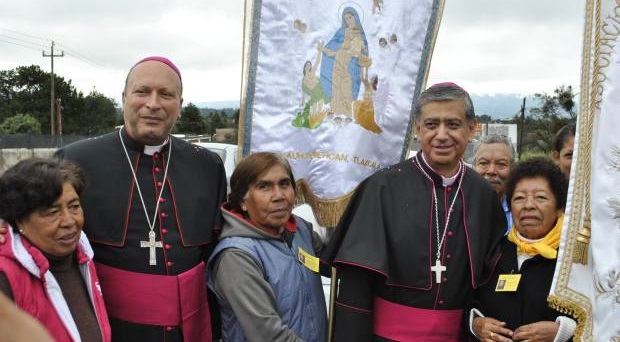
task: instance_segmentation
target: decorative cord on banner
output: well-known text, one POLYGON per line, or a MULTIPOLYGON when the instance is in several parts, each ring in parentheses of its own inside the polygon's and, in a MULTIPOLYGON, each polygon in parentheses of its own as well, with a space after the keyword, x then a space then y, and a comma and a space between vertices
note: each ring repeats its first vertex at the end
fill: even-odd
MULTIPOLYGON (((584 134, 580 136, 580 146, 584 146, 583 153, 584 160, 582 164, 585 168, 584 177, 584 181, 580 182, 580 186, 585 186, 585 213, 583 225, 577 234, 576 241, 577 241, 573 255, 573 261, 585 265, 588 261, 588 250, 591 234, 591 209, 590 192, 592 161, 592 134, 594 127, 595 116, 599 108, 599 89, 601 81, 597 76, 600 71, 600 65, 599 61, 600 55, 601 5, 601 0, 596 0, 594 22, 594 54, 592 72, 588 74, 592 81, 592 86, 590 89, 590 101, 587 113, 589 115, 581 115, 580 120, 584 125, 582 130, 584 134)), ((590 28, 592 26, 588 25, 586 27, 590 28)), ((588 44, 588 47, 592 45, 588 44)))
POLYGON ((592 306, 588 297, 568 287, 573 263, 586 264, 591 231, 590 193, 592 153, 592 134, 597 107, 596 101, 599 82, 594 77, 600 68, 598 59, 600 54, 600 26, 601 0, 588 0, 586 7, 582 54, 581 93, 586 95, 581 98, 578 128, 577 153, 577 161, 575 167, 570 209, 570 215, 564 228, 567 229, 565 241, 563 246, 565 257, 563 256, 556 267, 555 286, 548 298, 549 305, 556 310, 569 315, 577 320, 577 326, 574 333, 573 341, 591 341, 593 328, 592 313, 592 306), (592 35, 594 29, 594 41, 592 35))

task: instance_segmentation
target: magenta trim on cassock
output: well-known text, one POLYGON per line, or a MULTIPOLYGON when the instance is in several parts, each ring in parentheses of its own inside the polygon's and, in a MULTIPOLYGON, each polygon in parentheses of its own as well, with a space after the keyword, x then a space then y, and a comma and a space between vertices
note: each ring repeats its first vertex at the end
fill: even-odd
POLYGON ((375 335, 385 338, 398 341, 419 342, 459 342, 462 331, 462 320, 464 311, 460 309, 452 310, 436 310, 415 308, 391 302, 375 296, 374 301, 373 326, 373 331, 375 335))
POLYGON ((133 323, 163 326, 180 326, 185 340, 208 342, 212 340, 210 315, 206 287, 205 264, 202 262, 191 269, 177 276, 171 276, 147 274, 128 271, 96 263, 97 271, 100 281, 108 315, 121 320, 133 323))

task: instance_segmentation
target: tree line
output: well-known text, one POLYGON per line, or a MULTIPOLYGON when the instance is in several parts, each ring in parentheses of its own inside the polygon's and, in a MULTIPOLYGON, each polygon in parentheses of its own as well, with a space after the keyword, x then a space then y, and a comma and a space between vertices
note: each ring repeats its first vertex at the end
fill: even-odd
MULTIPOLYGON (((20 133, 47 134, 51 131, 50 112, 51 74, 42 70, 38 65, 16 67, 15 69, 0 71, 0 134, 15 134, 20 133)), ((85 95, 71 84, 71 80, 66 80, 59 75, 55 75, 55 98, 60 99, 62 127, 62 134, 73 135, 93 136, 112 131, 115 126, 122 124, 122 111, 114 99, 109 98, 94 90, 85 95)), ((239 109, 214 110, 206 108, 200 109, 190 103, 182 109, 182 114, 175 128, 175 133, 203 135, 213 135, 217 128, 237 127, 239 109)))
MULTIPOLYGON (((50 73, 44 71, 38 66, 19 66, 15 69, 0 71, 0 134, 32 133, 39 134, 50 132, 50 73)), ((513 123, 518 125, 521 148, 524 153, 549 153, 554 134, 565 124, 575 122, 577 115, 575 100, 577 95, 570 85, 560 85, 551 93, 535 93, 536 103, 529 108, 524 116, 517 114, 511 119, 494 120, 488 115, 482 115, 478 117, 479 122, 488 123, 513 123)), ((76 90, 71 81, 55 75, 55 88, 56 98, 61 99, 62 115, 62 134, 92 136, 111 131, 118 125, 122 124, 122 111, 114 100, 94 90, 86 95, 76 90)), ((239 109, 219 109, 200 108, 190 103, 183 107, 181 116, 173 133, 196 135, 213 135, 218 128, 237 128, 239 120, 239 109)), ((235 142, 237 137, 230 137, 230 142, 235 142)))
MULTIPOLYGON (((217 109, 204 108, 200 109, 191 102, 182 109, 182 113, 173 131, 175 133, 202 135, 214 135, 217 128, 237 128, 239 119, 239 109, 234 109, 230 108, 217 110, 217 109)), ((232 137, 226 141, 236 143, 236 137, 232 137)))
MULTIPOLYGON (((45 72, 38 66, 21 66, 11 70, 0 71, 0 132, 5 134, 24 133, 32 133, 38 134, 51 131, 50 116, 50 88, 51 82, 50 73, 45 72)), ((116 125, 116 107, 114 101, 95 91, 85 96, 82 92, 76 90, 70 80, 66 81, 63 77, 55 76, 55 90, 56 98, 61 100, 62 114, 62 133, 82 135, 96 135, 108 131, 116 125)))

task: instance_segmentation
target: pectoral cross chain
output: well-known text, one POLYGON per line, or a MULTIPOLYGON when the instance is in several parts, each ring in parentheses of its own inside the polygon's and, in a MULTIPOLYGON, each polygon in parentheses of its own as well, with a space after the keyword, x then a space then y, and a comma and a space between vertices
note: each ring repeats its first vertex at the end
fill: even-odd
POLYGON ((163 248, 163 246, 162 241, 155 241, 156 235, 154 231, 150 231, 149 234, 149 240, 147 241, 140 241, 140 247, 143 248, 149 248, 149 265, 155 265, 157 264, 156 259, 156 248, 163 248))
POLYGON ((431 267, 431 271, 434 272, 435 272, 435 279, 436 283, 441 283, 441 276, 442 272, 447 270, 446 266, 441 265, 441 263, 439 259, 436 259, 435 265, 431 267))

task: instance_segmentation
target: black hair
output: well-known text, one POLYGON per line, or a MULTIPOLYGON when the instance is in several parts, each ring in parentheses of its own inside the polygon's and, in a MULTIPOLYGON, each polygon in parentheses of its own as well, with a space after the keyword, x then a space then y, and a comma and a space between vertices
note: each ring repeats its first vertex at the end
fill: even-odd
POLYGON ((414 115, 414 119, 418 122, 420 121, 423 106, 431 102, 440 101, 462 101, 466 117, 468 123, 470 123, 476 118, 472 101, 467 91, 455 84, 451 83, 440 83, 432 86, 421 93, 419 95, 415 102, 413 111, 414 115))
POLYGON ((82 173, 76 165, 64 160, 37 158, 29 158, 19 162, 4 172, 0 179, 0 217, 16 228, 16 222, 20 222, 36 210, 51 207, 56 200, 62 195, 63 185, 68 182, 73 186, 79 196, 84 188, 84 178, 82 173))
POLYGON ((511 171, 506 184, 506 195, 508 208, 511 209, 511 199, 514 193, 517 183, 524 179, 540 177, 544 178, 547 182, 552 192, 556 199, 556 209, 565 209, 567 191, 565 178, 559 167, 546 157, 533 157, 517 163, 511 171))
POLYGON ((568 139, 575 136, 576 127, 574 123, 572 123, 564 126, 557 132, 553 139, 552 144, 552 150, 555 151, 560 152, 562 148, 568 139))
POLYGON ((280 154, 269 152, 258 152, 247 157, 238 164, 232 174, 230 180, 231 191, 229 195, 229 200, 232 209, 239 210, 242 203, 251 185, 255 183, 260 175, 277 165, 283 166, 292 182, 293 189, 296 189, 295 181, 293 175, 291 167, 287 160, 280 154))

